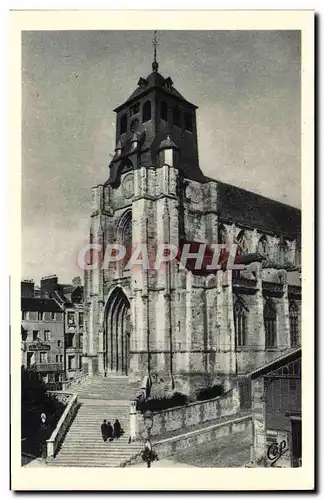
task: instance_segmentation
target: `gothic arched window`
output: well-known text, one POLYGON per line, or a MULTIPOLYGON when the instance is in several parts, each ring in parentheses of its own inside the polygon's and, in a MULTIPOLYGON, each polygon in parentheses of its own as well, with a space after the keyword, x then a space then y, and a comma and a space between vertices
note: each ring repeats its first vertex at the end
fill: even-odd
POLYGON ((269 246, 268 241, 266 236, 262 236, 259 241, 258 244, 257 248, 257 252, 264 256, 268 256, 269 254, 269 246))
POLYGON ((191 113, 185 113, 184 116, 184 124, 185 130, 192 132, 193 130, 193 118, 191 113))
POLYGON ((291 302, 289 306, 289 313, 290 335, 290 343, 291 347, 296 347, 300 345, 300 334, 299 313, 299 309, 296 303, 295 302, 291 302))
POLYGON ((132 214, 129 210, 126 215, 123 221, 122 230, 122 235, 121 233, 122 238, 122 242, 127 248, 131 246, 132 242, 132 214))
POLYGON ((127 132, 127 115, 125 114, 123 114, 120 121, 120 134, 123 134, 127 132))
POLYGON ((144 103, 143 107, 142 120, 143 123, 148 121, 151 120, 151 102, 152 101, 148 100, 144 103))
POLYGON ((276 347, 277 339, 277 324, 276 326, 277 315, 275 306, 269 298, 265 303, 263 315, 264 314, 265 338, 265 343, 266 347, 276 347))
POLYGON ((168 119, 168 106, 166 102, 165 101, 161 101, 160 106, 160 115, 162 120, 167 121, 168 119))
POLYGON ((246 255, 248 252, 248 248, 247 239, 244 231, 242 229, 238 235, 236 239, 238 247, 237 249, 237 253, 240 255, 246 255))
POLYGON ((181 127, 181 114, 179 106, 175 105, 172 109, 172 115, 173 125, 181 127))
POLYGON ((234 308, 234 321, 235 329, 236 347, 246 346, 247 336, 247 317, 248 309, 244 303, 241 299, 237 299, 234 308))

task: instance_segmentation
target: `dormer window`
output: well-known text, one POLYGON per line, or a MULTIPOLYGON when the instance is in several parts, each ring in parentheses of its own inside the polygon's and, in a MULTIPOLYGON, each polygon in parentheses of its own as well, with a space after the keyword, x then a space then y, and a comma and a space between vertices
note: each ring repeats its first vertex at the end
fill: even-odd
POLYGON ((143 108, 142 121, 143 123, 148 121, 151 120, 151 102, 152 101, 148 100, 144 103, 143 108))
POLYGON ((173 82, 171 78, 169 77, 168 76, 165 80, 165 85, 169 90, 173 84, 173 82))
POLYGON ((125 114, 123 114, 120 121, 120 134, 123 134, 127 132, 127 115, 125 114))
POLYGON ((177 105, 173 107, 172 112, 173 125, 180 127, 181 125, 181 115, 179 105, 178 107, 177 105))
POLYGON ((139 113, 140 109, 140 103, 138 102, 136 103, 130 107, 130 116, 132 116, 139 113))
POLYGON ((166 102, 165 101, 161 101, 160 108, 160 115, 162 120, 167 121, 168 119, 168 106, 166 102))
POLYGON ((184 116, 184 122, 185 130, 192 132, 193 130, 193 121, 192 114, 190 113, 185 113, 184 116))

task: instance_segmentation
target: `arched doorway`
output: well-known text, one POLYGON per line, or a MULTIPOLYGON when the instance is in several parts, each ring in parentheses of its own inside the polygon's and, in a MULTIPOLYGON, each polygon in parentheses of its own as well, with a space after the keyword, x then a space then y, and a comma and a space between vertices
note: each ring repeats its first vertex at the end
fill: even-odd
POLYGON ((120 287, 116 287, 110 296, 106 305, 105 326, 105 333, 104 337, 105 341, 105 372, 112 372, 121 373, 127 375, 129 368, 130 335, 131 333, 130 310, 130 304, 124 292, 120 287))

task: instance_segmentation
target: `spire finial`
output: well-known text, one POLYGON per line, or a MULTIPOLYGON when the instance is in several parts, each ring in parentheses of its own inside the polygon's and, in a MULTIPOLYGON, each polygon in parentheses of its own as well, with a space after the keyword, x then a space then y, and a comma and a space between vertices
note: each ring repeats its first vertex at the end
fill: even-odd
POLYGON ((154 60, 152 64, 152 68, 155 73, 158 69, 157 56, 157 46, 159 45, 157 41, 157 32, 155 29, 153 38, 152 43, 154 50, 154 60))

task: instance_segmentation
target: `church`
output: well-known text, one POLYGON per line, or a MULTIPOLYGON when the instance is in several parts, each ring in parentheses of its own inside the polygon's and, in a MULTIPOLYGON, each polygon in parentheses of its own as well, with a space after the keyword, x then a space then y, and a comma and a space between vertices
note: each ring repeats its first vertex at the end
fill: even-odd
POLYGON ((121 244, 128 248, 144 245, 153 250, 162 244, 173 244, 179 249, 184 242, 210 245, 222 244, 226 249, 235 244, 244 264, 240 270, 221 268, 214 272, 181 266, 177 258, 163 264, 157 269, 136 265, 129 268, 119 262, 111 270, 98 265, 85 270, 85 325, 83 349, 83 371, 90 376, 116 374, 128 376, 128 380, 141 382, 146 375, 156 382, 162 381, 168 389, 189 393, 198 387, 219 383, 229 388, 233 379, 271 361, 301 343, 301 212, 295 208, 206 176, 199 166, 196 114, 197 106, 186 100, 176 88, 170 76, 165 77, 160 74, 155 52, 152 71, 146 78, 140 77, 133 93, 116 108, 116 133, 115 152, 109 166, 109 177, 92 189, 90 243, 99 245, 104 250, 108 244, 121 244))

